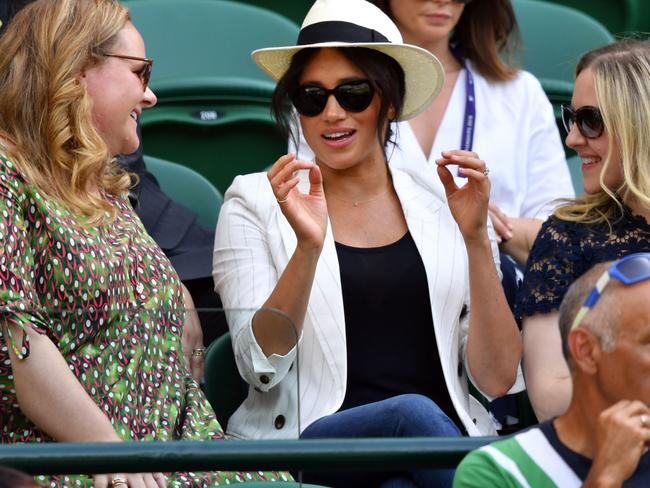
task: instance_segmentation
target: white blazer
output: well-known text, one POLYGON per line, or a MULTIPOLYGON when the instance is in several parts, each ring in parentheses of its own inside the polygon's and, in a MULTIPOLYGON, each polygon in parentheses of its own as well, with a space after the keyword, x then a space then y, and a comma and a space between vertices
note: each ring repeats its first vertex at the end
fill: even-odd
MULTIPOLYGON (((216 232, 213 267, 215 286, 226 309, 236 309, 227 314, 237 364, 241 375, 250 385, 248 397, 228 421, 228 434, 241 438, 294 438, 312 422, 339 409, 346 393, 347 359, 344 311, 338 260, 329 222, 323 249, 318 263, 299 345, 285 356, 273 355, 267 359, 255 340, 251 326, 252 315, 268 298, 294 251, 297 241, 293 230, 281 212, 264 172, 237 177, 226 193, 216 232), (297 355, 299 368, 292 367, 297 355), (298 397, 300 401, 300 419, 298 419, 298 397)), ((462 235, 447 206, 443 187, 433 172, 426 174, 408 169, 392 169, 393 183, 402 206, 408 227, 422 258, 427 275, 434 329, 445 381, 457 414, 470 435, 496 434, 488 412, 468 392, 468 368, 465 354, 469 321, 469 289, 467 254, 462 235)), ((494 258, 498 270, 498 248, 490 228, 494 258)), ((302 174, 301 191, 309 189, 306 175, 302 174)))

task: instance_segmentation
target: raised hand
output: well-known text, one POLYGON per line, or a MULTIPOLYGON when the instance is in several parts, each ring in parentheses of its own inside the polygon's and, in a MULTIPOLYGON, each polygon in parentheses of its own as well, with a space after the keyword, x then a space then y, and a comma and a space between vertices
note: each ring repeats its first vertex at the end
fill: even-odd
POLYGON ((621 400, 601 413, 596 424, 595 443, 595 452, 592 466, 584 486, 620 486, 633 474, 637 467, 641 456, 647 448, 650 442, 650 408, 642 402, 638 401, 621 400))
POLYGON ((438 174, 445 189, 449 207, 466 241, 487 238, 487 220, 490 190, 490 183, 487 176, 488 170, 486 165, 476 153, 462 150, 442 151, 442 158, 436 160, 438 174), (447 167, 449 165, 459 165, 459 175, 467 177, 467 183, 461 187, 456 184, 453 176, 447 167))
POLYGON ((267 175, 281 210, 296 234, 298 246, 305 249, 322 248, 326 232, 328 215, 326 202, 324 194, 320 169, 315 163, 297 160, 293 154, 288 154, 279 158, 269 171, 267 175), (309 170, 310 189, 308 194, 301 193, 297 187, 300 180, 294 173, 299 170, 309 170))

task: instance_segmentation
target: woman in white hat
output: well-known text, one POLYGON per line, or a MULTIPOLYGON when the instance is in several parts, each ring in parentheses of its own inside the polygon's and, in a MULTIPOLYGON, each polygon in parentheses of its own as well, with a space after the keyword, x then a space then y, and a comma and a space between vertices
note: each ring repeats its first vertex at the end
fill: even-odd
MULTIPOLYGON (((317 0, 305 20, 296 46, 258 50, 252 55, 257 63, 278 82, 274 98, 274 111, 284 125, 290 125, 291 115, 282 109, 288 100, 300 115, 301 129, 316 155, 315 162, 299 161, 291 154, 280 157, 267 174, 239 176, 227 192, 217 227, 214 260, 215 285, 227 309, 273 308, 284 312, 293 322, 301 339, 297 344, 272 333, 269 321, 252 313, 234 312, 228 316, 238 368, 250 386, 249 396, 230 419, 227 432, 241 438, 289 438, 301 429, 302 437, 442 436, 495 433, 488 414, 468 393, 468 375, 489 398, 504 394, 514 383, 521 350, 520 337, 499 283, 497 247, 486 222, 489 193, 488 167, 475 153, 457 150, 444 153, 438 164, 438 174, 427 178, 417 171, 388 169, 384 149, 390 137, 390 120, 402 120, 421 112, 438 93, 445 77, 439 61, 425 50, 403 44, 398 29, 379 9, 362 0, 317 0), (447 165, 457 165, 469 184, 457 188, 447 165), (297 374, 301 392, 295 389, 297 374)), ((377 473, 375 478, 364 477, 363 486, 376 486, 393 477, 413 477, 419 486, 439 486, 451 481, 450 472, 423 471, 409 474, 377 473)), ((338 485, 335 481, 319 479, 326 484, 338 485)))

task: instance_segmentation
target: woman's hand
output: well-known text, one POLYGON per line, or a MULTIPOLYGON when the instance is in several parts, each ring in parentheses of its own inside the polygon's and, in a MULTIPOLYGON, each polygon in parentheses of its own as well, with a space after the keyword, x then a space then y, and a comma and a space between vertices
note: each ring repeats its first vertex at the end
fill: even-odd
POLYGON ((513 236, 513 230, 514 228, 510 218, 504 213, 500 209, 495 203, 489 202, 488 211, 495 231, 497 236, 497 240, 499 244, 509 241, 513 236))
POLYGON ((459 227, 465 241, 487 238, 487 220, 490 191, 490 183, 487 175, 488 171, 485 162, 480 159, 476 153, 462 150, 442 151, 443 158, 436 160, 438 174, 444 186, 451 212, 459 227), (447 168, 448 165, 459 165, 459 175, 467 177, 467 183, 461 187, 457 186, 451 173, 447 168))
POLYGON ((166 488, 167 485, 165 476, 161 473, 117 473, 113 474, 101 474, 93 476, 95 488, 166 488), (119 480, 125 481, 121 484, 119 480))
POLYGON ((272 187, 273 192, 284 215, 296 234, 298 242, 298 247, 305 249, 321 249, 323 244, 326 232, 328 215, 326 202, 324 194, 320 169, 315 163, 296 160, 294 154, 288 154, 279 158, 269 171, 267 175, 272 187), (303 194, 298 189, 299 177, 295 175, 295 171, 309 169, 310 194, 303 194))
POLYGON ((186 366, 196 381, 201 383, 204 376, 205 354, 205 348, 203 344, 203 335, 201 325, 191 295, 185 286, 181 284, 183 292, 184 305, 185 309, 185 318, 181 340, 186 362, 186 366))

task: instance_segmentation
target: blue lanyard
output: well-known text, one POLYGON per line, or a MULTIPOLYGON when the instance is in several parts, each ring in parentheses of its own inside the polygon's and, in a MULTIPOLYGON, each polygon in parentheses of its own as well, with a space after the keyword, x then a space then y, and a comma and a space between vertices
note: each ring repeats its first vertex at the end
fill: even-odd
POLYGON ((456 46, 451 46, 451 52, 465 70, 466 74, 466 93, 465 110, 464 114, 461 138, 461 149, 471 151, 473 146, 473 142, 476 116, 476 107, 474 83, 474 77, 466 63, 464 57, 460 51, 456 46))

